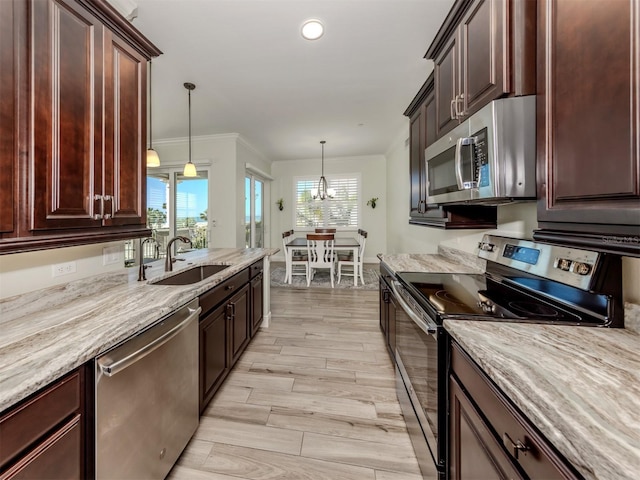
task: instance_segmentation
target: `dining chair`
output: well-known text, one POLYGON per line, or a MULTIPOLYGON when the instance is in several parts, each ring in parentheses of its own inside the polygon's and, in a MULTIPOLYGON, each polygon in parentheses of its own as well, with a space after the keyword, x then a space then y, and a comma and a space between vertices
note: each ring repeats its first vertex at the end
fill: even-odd
POLYGON ((353 254, 351 253, 343 255, 338 255, 338 284, 340 283, 342 275, 349 276, 359 276, 362 284, 364 286, 363 265, 364 251, 368 234, 365 230, 359 230, 359 234, 361 237, 359 243, 358 254, 357 258, 353 258, 353 254), (345 267, 345 271, 343 273, 343 267, 345 267))
POLYGON ((325 269, 329 270, 331 283, 331 287, 334 288, 335 263, 334 260, 334 234, 307 234, 308 267, 307 284, 308 287, 317 269, 325 269))
POLYGON ((330 234, 335 234, 336 232, 336 228, 315 228, 315 233, 330 234))
POLYGON ((285 259, 285 277, 284 281, 287 283, 291 280, 289 280, 291 269, 291 256, 289 251, 287 247, 288 244, 291 240, 291 231, 286 231, 282 233, 283 251, 285 259))

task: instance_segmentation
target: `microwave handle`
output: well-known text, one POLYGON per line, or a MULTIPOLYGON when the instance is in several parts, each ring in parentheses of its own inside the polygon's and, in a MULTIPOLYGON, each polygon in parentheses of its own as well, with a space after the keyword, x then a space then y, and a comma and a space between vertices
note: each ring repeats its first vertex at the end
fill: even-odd
POLYGON ((475 142, 475 137, 463 137, 458 139, 456 143, 455 156, 454 158, 455 162, 455 169, 457 185, 460 190, 470 189, 473 178, 468 182, 464 182, 462 171, 462 157, 461 152, 463 146, 473 145, 475 142))

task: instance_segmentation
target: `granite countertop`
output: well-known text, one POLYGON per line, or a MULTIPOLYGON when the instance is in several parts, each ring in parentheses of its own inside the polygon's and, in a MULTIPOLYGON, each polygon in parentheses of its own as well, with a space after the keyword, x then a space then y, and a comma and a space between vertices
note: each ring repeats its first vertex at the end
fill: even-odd
POLYGON ((627 329, 617 329, 455 320, 445 320, 444 327, 506 395, 586 479, 637 479, 640 467, 640 334, 627 329))
POLYGON ((186 260, 174 263, 174 272, 202 264, 226 264, 230 267, 196 284, 180 286, 149 285, 149 281, 157 280, 173 274, 164 272, 163 260, 152 262, 146 272, 147 282, 137 282, 138 268, 128 269, 122 273, 105 274, 7 299, 0 302, 0 412, 122 341, 151 325, 193 299, 262 258, 275 254, 280 249, 202 249, 179 255, 186 260))
POLYGON ((400 272, 436 272, 459 273, 483 273, 485 269, 485 261, 470 253, 440 246, 437 254, 379 254, 377 257, 395 273, 400 272))

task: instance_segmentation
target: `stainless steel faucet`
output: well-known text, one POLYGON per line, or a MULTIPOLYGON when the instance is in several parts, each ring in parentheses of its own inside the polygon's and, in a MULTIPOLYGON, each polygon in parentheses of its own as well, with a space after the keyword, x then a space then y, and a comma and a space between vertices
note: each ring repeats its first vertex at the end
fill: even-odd
POLYGON ((149 241, 156 243, 156 248, 158 248, 158 244, 156 239, 152 237, 148 237, 144 239, 141 239, 139 247, 140 251, 140 259, 139 272, 138 281, 145 281, 146 279, 145 272, 146 268, 150 268, 150 266, 144 266, 144 244, 149 241))
POLYGON ((177 239, 184 243, 187 243, 192 246, 191 239, 183 236, 176 236, 168 241, 167 245, 165 263, 165 272, 172 272, 172 265, 177 259, 172 259, 171 255, 171 251, 172 245, 177 239))

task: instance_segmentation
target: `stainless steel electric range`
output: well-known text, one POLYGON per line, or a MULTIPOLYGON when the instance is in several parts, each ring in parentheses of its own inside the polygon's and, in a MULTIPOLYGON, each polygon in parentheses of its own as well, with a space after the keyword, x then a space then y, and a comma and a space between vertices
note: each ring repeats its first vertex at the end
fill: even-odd
POLYGON ((445 478, 447 469, 446 447, 447 367, 449 355, 447 335, 442 325, 444 319, 459 319, 560 324, 570 326, 623 327, 621 257, 597 252, 503 237, 485 235, 478 247, 478 256, 487 260, 485 274, 398 272, 392 286, 401 309, 396 312, 396 355, 398 394, 407 425, 423 474, 433 476, 434 465, 441 478, 445 478))

